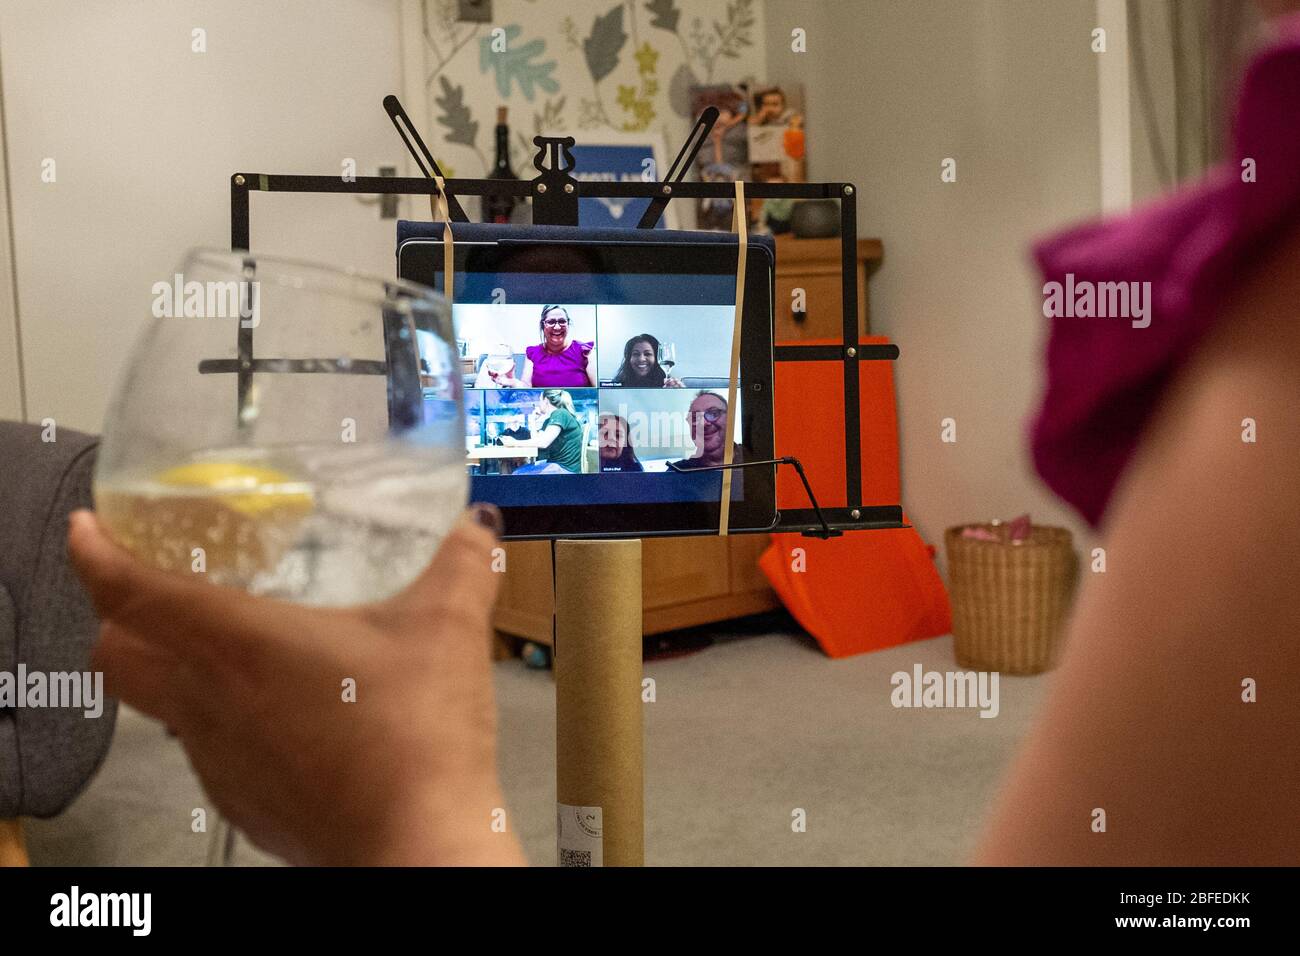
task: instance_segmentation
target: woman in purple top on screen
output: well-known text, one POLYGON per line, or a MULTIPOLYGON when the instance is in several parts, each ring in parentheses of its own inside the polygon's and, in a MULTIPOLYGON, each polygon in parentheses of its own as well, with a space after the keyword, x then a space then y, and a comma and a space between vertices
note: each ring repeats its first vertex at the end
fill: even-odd
POLYGON ((525 349, 525 362, 522 374, 516 378, 497 377, 493 380, 499 385, 512 387, 563 388, 596 387, 596 363, 594 343, 570 340, 571 320, 566 309, 557 305, 545 305, 542 310, 539 325, 542 337, 542 344, 529 346, 525 349))

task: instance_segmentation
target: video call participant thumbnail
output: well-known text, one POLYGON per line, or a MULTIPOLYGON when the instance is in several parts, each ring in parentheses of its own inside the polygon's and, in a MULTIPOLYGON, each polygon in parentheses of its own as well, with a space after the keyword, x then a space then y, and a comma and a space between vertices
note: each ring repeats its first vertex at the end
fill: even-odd
POLYGON ((600 385, 611 388, 670 389, 715 389, 728 383, 732 346, 730 332, 734 323, 734 305, 616 303, 598 305, 596 309, 597 344, 600 360, 598 372, 600 385))
POLYGON ((599 462, 601 472, 643 472, 644 468, 639 460, 632 445, 630 431, 627 421, 619 415, 603 412, 599 417, 599 462))
POLYGON ((500 436, 502 446, 538 449, 539 464, 525 466, 515 470, 514 475, 549 473, 582 473, 583 426, 577 415, 571 394, 564 389, 545 389, 538 398, 533 417, 536 423, 528 439, 519 439, 507 434, 500 436))
POLYGON ((576 388, 597 386, 597 367, 594 341, 579 341, 571 337, 572 323, 568 310, 558 305, 546 305, 541 310, 539 324, 541 343, 527 346, 524 351, 525 356, 524 369, 519 376, 490 373, 491 382, 502 387, 576 388))
POLYGON ((656 388, 683 388, 682 381, 669 375, 659 363, 660 341, 651 333, 641 333, 627 340, 624 346, 622 363, 611 383, 625 387, 656 388))
MULTIPOLYGON (((695 445, 695 453, 692 457, 671 463, 672 467, 687 469, 723 465, 726 443, 730 438, 727 399, 711 391, 700 391, 692 401, 686 414, 690 436, 695 445)), ((742 461, 742 446, 734 444, 733 462, 742 461)))

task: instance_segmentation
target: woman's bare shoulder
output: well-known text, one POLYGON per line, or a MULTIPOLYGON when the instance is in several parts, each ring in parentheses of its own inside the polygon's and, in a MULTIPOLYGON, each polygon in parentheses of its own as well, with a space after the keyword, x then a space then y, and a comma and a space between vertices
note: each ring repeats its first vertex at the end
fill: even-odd
POLYGON ((1300 657, 1295 644, 1300 608, 1293 595, 1300 572, 1300 415, 1296 414, 1300 387, 1300 235, 1297 229, 1245 278, 1224 306, 1222 316, 1170 385, 1109 508, 1103 536, 1105 572, 1087 571, 1068 634, 1066 654, 1036 725, 1010 778, 978 860, 991 863, 1262 864, 1300 857, 1300 797, 1288 779, 1296 748, 1291 729, 1300 721, 1300 657))

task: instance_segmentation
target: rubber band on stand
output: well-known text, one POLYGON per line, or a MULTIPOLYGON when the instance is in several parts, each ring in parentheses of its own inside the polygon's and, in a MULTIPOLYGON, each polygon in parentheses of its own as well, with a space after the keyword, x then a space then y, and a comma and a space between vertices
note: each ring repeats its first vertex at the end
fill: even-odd
POLYGON ((433 178, 437 189, 437 195, 430 195, 431 209, 434 220, 443 223, 444 269, 444 295, 449 306, 454 302, 454 241, 446 195, 445 182, 443 176, 434 174, 433 178))
MULTIPOLYGON (((745 280, 747 261, 747 211, 745 202, 744 181, 737 180, 734 184, 735 190, 733 216, 738 252, 736 274, 735 301, 727 400, 726 433, 724 437, 724 466, 733 465, 735 446, 733 439, 736 411, 736 397, 739 367, 745 280)), ((722 473, 722 484, 720 504, 719 536, 728 536, 733 470, 728 467, 722 473)))

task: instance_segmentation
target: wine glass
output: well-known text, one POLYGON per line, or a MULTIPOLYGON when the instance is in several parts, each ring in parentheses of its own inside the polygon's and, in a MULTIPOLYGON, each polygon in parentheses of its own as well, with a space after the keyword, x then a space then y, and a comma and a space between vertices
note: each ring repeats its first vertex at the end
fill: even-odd
POLYGON ((676 357, 677 352, 675 343, 667 342, 663 342, 659 344, 658 355, 658 360, 660 367, 664 370, 666 377, 671 377, 671 372, 674 366, 677 364, 676 357))
MULTIPOLYGON (((416 284, 347 273, 313 264, 241 252, 195 250, 177 272, 152 285, 152 320, 140 334, 106 416, 94 481, 95 508, 113 539, 157 568, 291 601, 320 605, 348 605, 382 599, 400 590, 420 573, 466 504, 468 480, 464 463, 462 386, 449 306, 436 292, 416 284)), ((208 861, 228 862, 234 836, 219 820, 213 831, 208 861)))
POLYGON ((501 384, 512 379, 515 366, 515 356, 510 346, 504 343, 495 346, 485 359, 484 364, 488 371, 489 377, 494 384, 501 384))

